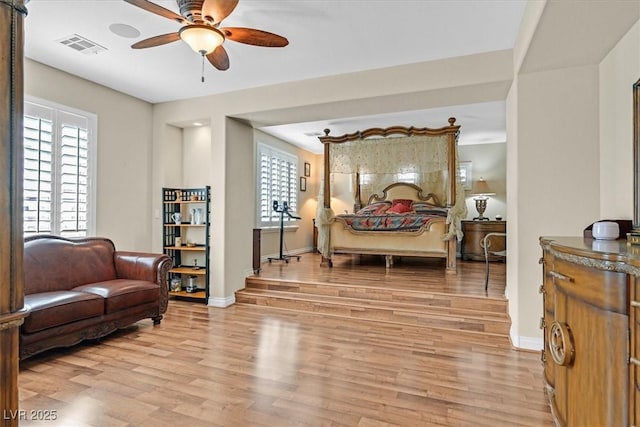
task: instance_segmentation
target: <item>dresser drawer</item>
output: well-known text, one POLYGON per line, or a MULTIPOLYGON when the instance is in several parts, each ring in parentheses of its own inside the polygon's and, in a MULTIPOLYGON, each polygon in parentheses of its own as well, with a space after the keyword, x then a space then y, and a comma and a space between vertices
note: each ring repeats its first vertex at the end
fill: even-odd
POLYGON ((575 299, 605 310, 612 311, 623 314, 628 314, 627 299, 627 275, 621 272, 605 271, 569 262, 556 258, 553 263, 553 267, 549 272, 555 286, 556 291, 560 291, 575 299))

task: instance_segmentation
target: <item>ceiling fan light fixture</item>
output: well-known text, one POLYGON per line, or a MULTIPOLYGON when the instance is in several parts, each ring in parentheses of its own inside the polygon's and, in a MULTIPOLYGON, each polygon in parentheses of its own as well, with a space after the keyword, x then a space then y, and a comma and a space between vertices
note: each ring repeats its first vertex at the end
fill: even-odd
POLYGON ((221 31, 211 26, 199 24, 193 24, 181 28, 179 32, 180 38, 192 48, 195 52, 204 56, 212 52, 224 42, 225 38, 221 31))

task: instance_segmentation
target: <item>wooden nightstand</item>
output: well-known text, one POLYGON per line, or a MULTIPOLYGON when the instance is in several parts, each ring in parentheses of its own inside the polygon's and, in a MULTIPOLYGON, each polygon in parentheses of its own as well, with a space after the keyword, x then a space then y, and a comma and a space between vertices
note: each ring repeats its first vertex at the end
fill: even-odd
MULTIPOLYGON (((506 233, 506 221, 472 221, 462 221, 462 230, 464 234, 461 246, 461 256, 463 260, 484 261, 484 249, 482 245, 482 241, 485 235, 493 232, 506 233)), ((506 245, 505 238, 492 238, 491 251, 500 251, 505 249, 506 245)), ((502 259, 497 257, 489 257, 490 262, 502 259)))

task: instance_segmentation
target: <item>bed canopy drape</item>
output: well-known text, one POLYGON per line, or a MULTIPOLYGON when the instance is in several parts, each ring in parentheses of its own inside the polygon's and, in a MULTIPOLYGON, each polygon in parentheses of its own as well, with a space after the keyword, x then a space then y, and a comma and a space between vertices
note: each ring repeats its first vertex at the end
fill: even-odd
POLYGON ((329 130, 325 130, 325 135, 319 138, 324 145, 324 176, 321 183, 316 220, 318 228, 318 249, 327 258, 331 256, 330 235, 330 228, 335 216, 331 206, 331 174, 346 174, 350 176, 354 208, 358 209, 371 195, 393 183, 402 182, 415 184, 433 194, 448 208, 447 224, 448 229, 444 239, 453 240, 453 257, 455 257, 455 237, 461 239, 460 222, 467 215, 464 192, 457 173, 458 169, 457 139, 460 126, 455 124, 455 118, 449 118, 449 126, 437 129, 407 127, 375 128, 335 137, 329 135, 329 130))
MULTIPOLYGON (((408 136, 406 137, 378 138, 366 141, 360 140, 351 141, 331 146, 330 155, 330 171, 334 174, 348 174, 357 179, 352 188, 360 188, 360 193, 353 196, 367 199, 376 189, 383 188, 392 183, 401 181, 410 182, 418 185, 422 188, 427 188, 441 200, 446 200, 447 196, 448 168, 448 141, 446 136, 408 136)), ((356 204, 362 201, 355 199, 356 204)))

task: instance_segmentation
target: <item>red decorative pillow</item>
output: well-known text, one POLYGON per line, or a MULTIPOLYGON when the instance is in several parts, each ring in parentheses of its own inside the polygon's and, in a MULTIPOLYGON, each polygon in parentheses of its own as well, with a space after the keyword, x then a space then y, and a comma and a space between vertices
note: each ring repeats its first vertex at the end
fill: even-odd
POLYGON ((391 208, 386 212, 393 213, 404 213, 409 212, 413 209, 412 208, 411 206, 413 201, 410 199, 393 199, 392 204, 391 208))

